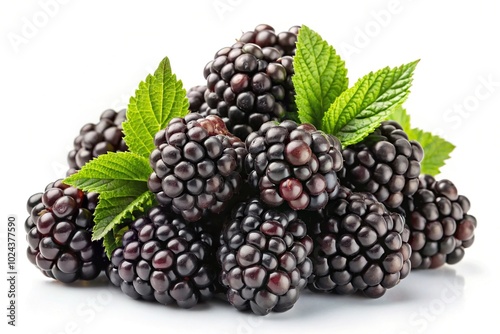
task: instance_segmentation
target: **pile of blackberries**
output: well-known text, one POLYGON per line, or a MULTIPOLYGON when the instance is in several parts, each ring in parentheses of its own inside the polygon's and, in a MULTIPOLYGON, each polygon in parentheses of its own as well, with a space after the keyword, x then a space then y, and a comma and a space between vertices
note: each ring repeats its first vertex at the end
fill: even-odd
MULTIPOLYGON (((120 245, 106 256, 101 242, 91 240, 98 194, 85 193, 58 180, 48 185, 45 191, 29 197, 27 208, 29 215, 25 223, 28 245, 27 258, 47 276, 64 283, 95 279, 102 272, 129 297, 189 308, 218 294, 239 310, 249 310, 259 315, 290 310, 305 289, 319 293, 348 294, 358 293, 373 298, 379 298, 410 274, 411 269, 435 268, 462 260, 465 249, 473 245, 476 220, 469 212, 470 203, 449 180, 437 180, 428 175, 421 175, 420 164, 424 156, 422 146, 409 138, 398 123, 386 120, 373 133, 357 144, 343 148, 338 138, 297 121, 293 82, 293 59, 299 26, 277 34, 269 25, 259 25, 253 31, 245 32, 234 45, 219 50, 204 68, 205 84, 194 87, 187 92, 190 108, 188 116, 171 119, 167 126, 156 134, 149 161, 152 171, 147 183, 156 200, 155 206, 124 223, 120 245)), ((97 123, 83 126, 68 157, 68 175, 76 172, 92 159, 108 152, 127 151, 121 127, 127 112, 105 110, 97 123)))

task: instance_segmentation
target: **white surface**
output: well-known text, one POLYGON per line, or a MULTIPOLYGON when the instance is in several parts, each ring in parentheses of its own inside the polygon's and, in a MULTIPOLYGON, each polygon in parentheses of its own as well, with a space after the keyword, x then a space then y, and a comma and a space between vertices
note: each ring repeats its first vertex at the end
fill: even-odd
POLYGON ((6 325, 6 253, 5 226, 8 214, 18 214, 18 330, 28 333, 146 333, 154 331, 173 333, 183 330, 200 333, 419 333, 430 332, 464 333, 477 331, 479 325, 491 332, 500 332, 497 303, 500 297, 497 239, 500 234, 498 215, 499 164, 497 154, 500 102, 500 75, 498 39, 500 4, 494 1, 372 1, 330 1, 329 8, 324 8, 325 1, 252 1, 230 0, 186 1, 97 1, 28 0, 22 1, 2 1, 0 5, 0 67, 2 182, 0 202, 1 239, 0 282, 2 332, 13 333, 14 329, 6 325), (218 302, 187 310, 135 301, 105 283, 64 286, 45 278, 26 259, 24 234, 25 202, 29 195, 43 189, 46 184, 64 175, 67 152, 83 123, 96 122, 103 109, 124 107, 140 81, 167 55, 171 60, 174 71, 187 87, 203 83, 202 69, 218 49, 231 44, 243 32, 260 23, 270 23, 280 32, 295 24, 307 24, 335 46, 346 62, 351 84, 368 71, 421 59, 416 71, 412 92, 406 104, 416 126, 440 132, 458 147, 440 176, 454 180, 460 193, 467 195, 472 203, 471 213, 477 217, 476 242, 459 264, 432 271, 414 272, 382 298, 373 300, 356 297, 322 296, 305 293, 291 311, 262 318, 239 312, 218 302), (30 31, 27 22, 37 23, 40 27, 30 31), (43 3, 57 3, 57 7, 43 7, 43 3), (14 48, 13 37, 21 44, 14 48))

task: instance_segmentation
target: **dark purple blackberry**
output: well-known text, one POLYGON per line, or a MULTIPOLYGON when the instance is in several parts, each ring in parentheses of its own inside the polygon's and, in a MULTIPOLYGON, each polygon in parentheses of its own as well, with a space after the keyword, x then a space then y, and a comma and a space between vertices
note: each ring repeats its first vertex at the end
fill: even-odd
POLYGON ((218 116, 211 116, 203 117, 196 113, 192 113, 183 118, 176 118, 170 121, 166 129, 159 131, 155 137, 156 149, 150 154, 150 164, 154 171, 151 175, 148 182, 149 189, 154 193, 159 204, 171 208, 175 213, 180 214, 189 222, 197 221, 210 212, 215 213, 221 213, 227 205, 239 192, 242 186, 242 178, 240 174, 243 159, 246 154, 245 146, 243 142, 229 133, 225 127, 224 123, 218 116))
POLYGON ((42 271, 44 275, 65 283, 69 283, 79 279, 84 280, 92 280, 98 276, 104 265, 104 252, 101 242, 93 242, 91 238, 92 229, 94 224, 93 213, 97 204, 98 198, 96 193, 85 193, 73 187, 63 184, 60 179, 47 186, 44 192, 32 195, 27 202, 27 208, 30 214, 25 223, 28 244, 27 255, 29 261, 42 271))
POLYGON ((199 85, 191 88, 187 91, 187 96, 189 103, 189 112, 195 113, 206 114, 206 109, 207 111, 208 106, 205 100, 205 94, 207 90, 207 86, 203 85, 199 85))
POLYGON ((302 289, 306 286, 308 278, 312 270, 312 264, 308 257, 313 247, 311 238, 306 234, 306 224, 298 218, 296 212, 289 209, 268 208, 259 199, 250 199, 249 201, 240 203, 233 212, 231 219, 225 227, 221 235, 221 245, 217 253, 217 258, 222 268, 221 282, 227 289, 227 300, 239 310, 246 310, 251 309, 255 314, 265 315, 272 311, 283 312, 291 309, 297 300, 302 289))
POLYGON ((407 215, 407 222, 411 231, 410 238, 410 244, 413 250, 411 260, 412 268, 419 269, 436 268, 446 264, 455 264, 462 260, 465 253, 464 249, 470 247, 474 241, 474 232, 477 225, 476 217, 468 214, 470 203, 467 197, 458 194, 457 189, 453 183, 446 179, 436 181, 431 175, 420 175, 420 187, 415 194, 405 199, 404 207, 407 215))
POLYGON ((247 137, 246 142, 248 153, 245 160, 245 169, 248 176, 248 182, 253 191, 258 193, 263 201, 270 206, 278 206, 286 202, 293 210, 317 210, 323 208, 331 197, 335 194, 338 184, 336 172, 342 168, 341 145, 339 139, 315 129, 311 124, 297 125, 294 121, 286 120, 279 124, 273 121, 263 124, 260 129, 247 137))
POLYGON ((176 304, 183 308, 191 308, 203 300, 210 298, 214 294, 217 274, 215 264, 215 255, 212 246, 212 236, 204 230, 204 224, 188 224, 178 215, 166 213, 165 208, 157 206, 150 209, 146 215, 129 223, 129 230, 123 234, 122 247, 117 248, 112 252, 111 261, 106 271, 107 276, 114 285, 120 287, 124 293, 135 299, 155 300, 162 304, 176 304))
POLYGON ((296 110, 294 99, 295 94, 292 81, 293 69, 293 58, 297 36, 295 30, 276 34, 271 26, 260 25, 254 31, 243 34, 242 39, 230 47, 221 48, 215 55, 214 59, 205 66, 204 75, 207 81, 207 89, 203 95, 208 107, 199 111, 204 115, 216 115, 222 118, 230 132, 243 140, 252 132, 258 130, 263 123, 272 120, 280 120, 286 117, 294 119, 296 110))
POLYGON ((410 257, 411 249, 408 241, 410 232, 405 224, 404 219, 400 214, 388 212, 384 205, 376 200, 372 194, 352 192, 342 186, 339 191, 338 198, 331 200, 321 214, 317 213, 302 212, 303 217, 307 224, 314 242, 314 250, 310 257, 313 263, 313 271, 309 283, 309 288, 314 291, 321 292, 330 292, 338 294, 352 294, 358 291, 369 297, 377 298, 385 294, 386 290, 395 286, 408 275, 411 269, 410 257))
POLYGON ((70 167, 66 175, 72 174, 81 169, 86 163, 92 159, 108 152, 125 151, 128 149, 123 137, 122 124, 125 120, 126 116, 126 110, 124 109, 117 112, 111 109, 107 109, 101 114, 99 123, 95 124, 91 123, 86 124, 80 130, 80 134, 74 139, 74 149, 68 153, 67 159, 70 167))
POLYGON ((411 140, 396 121, 385 121, 371 134, 359 143, 345 148, 342 153, 344 158, 344 168, 339 174, 340 183, 349 187, 355 191, 371 193, 390 210, 399 211, 401 205, 405 196, 409 196, 415 193, 418 188, 420 169, 420 163, 424 154, 423 150, 418 142, 411 140))

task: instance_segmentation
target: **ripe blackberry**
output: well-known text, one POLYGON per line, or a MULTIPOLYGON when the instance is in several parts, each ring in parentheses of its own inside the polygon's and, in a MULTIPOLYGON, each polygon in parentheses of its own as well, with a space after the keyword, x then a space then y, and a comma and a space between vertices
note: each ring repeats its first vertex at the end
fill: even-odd
POLYGON ((124 293, 135 299, 155 300, 163 305, 175 303, 182 308, 190 308, 196 305, 200 301, 211 297, 215 289, 216 274, 215 267, 215 257, 212 247, 212 236, 204 230, 203 224, 188 224, 179 216, 167 213, 163 207, 157 206, 149 210, 148 214, 128 223, 129 230, 123 234, 122 247, 117 248, 112 252, 111 261, 106 271, 107 276, 114 285, 121 288, 124 293))
POLYGON ((279 124, 273 121, 263 124, 260 129, 247 137, 246 142, 248 153, 245 160, 245 169, 248 174, 248 182, 250 187, 259 194, 261 199, 270 206, 278 206, 286 202, 293 210, 317 210, 323 208, 328 201, 329 197, 334 195, 338 185, 336 172, 342 168, 341 144, 337 138, 317 130, 310 124, 297 125, 294 121, 286 120, 279 124))
POLYGON ((60 179, 47 186, 44 192, 32 195, 27 202, 27 209, 30 215, 25 222, 25 227, 28 242, 27 255, 29 261, 42 271, 44 275, 65 283, 69 283, 79 279, 86 280, 91 280, 97 277, 103 267, 104 254, 102 244, 91 240, 91 234, 94 223, 93 218, 93 213, 97 204, 98 197, 96 193, 85 193, 73 187, 63 184, 60 179))
POLYGON ((347 186, 356 191, 371 193, 390 210, 399 211, 401 205, 405 196, 409 196, 415 193, 418 188, 420 169, 420 163, 424 153, 422 148, 418 142, 411 140, 396 121, 385 121, 371 134, 359 143, 345 148, 342 153, 344 158, 344 168, 339 174, 339 178, 342 184, 347 186))
POLYGON ((156 134, 155 139, 156 149, 150 154, 150 164, 154 171, 151 175, 148 182, 149 189, 154 193, 159 204, 172 208, 175 213, 180 214, 188 221, 192 222, 200 219, 209 212, 218 213, 222 212, 226 206, 239 192, 242 185, 242 178, 240 174, 243 159, 246 154, 245 144, 229 133, 225 127, 224 123, 218 116, 209 116, 205 118, 196 113, 192 113, 183 118, 176 118, 170 121, 167 127, 156 134))
POLYGON ((117 112, 111 109, 107 109, 100 115, 100 120, 97 124, 89 123, 85 125, 80 129, 80 134, 74 139, 74 149, 69 152, 67 158, 70 168, 67 172, 67 176, 81 169, 86 163, 92 159, 108 152, 127 151, 127 146, 123 138, 122 124, 125 120, 126 114, 126 110, 124 109, 117 112))
POLYGON ((405 225, 404 219, 400 214, 388 212, 384 205, 378 201, 372 194, 352 192, 342 186, 337 198, 329 202, 322 214, 303 212, 304 218, 308 224, 314 243, 314 249, 311 257, 313 264, 313 273, 310 278, 309 287, 312 291, 323 292, 332 292, 338 294, 352 294, 358 291, 369 297, 377 298, 396 285, 409 274, 411 267, 410 259, 411 249, 408 240, 410 232, 405 225))
POLYGON ((436 268, 446 264, 455 264, 462 260, 465 254, 464 249, 470 247, 474 241, 474 231, 477 225, 476 218, 468 213, 471 204, 466 196, 458 195, 457 189, 453 183, 446 179, 436 181, 431 175, 420 175, 420 187, 415 194, 405 199, 405 208, 407 216, 407 221, 411 232, 409 241, 413 251, 411 259, 412 267, 416 269, 436 268))
POLYGON ((206 109, 208 108, 207 104, 205 100, 205 94, 207 91, 207 86, 203 85, 199 85, 191 88, 187 91, 187 96, 189 103, 189 112, 194 113, 206 114, 206 109))
POLYGON ((204 111, 199 111, 204 115, 216 115, 222 118, 230 132, 243 140, 252 132, 258 130, 263 123, 272 120, 281 120, 286 116, 293 117, 296 108, 294 102, 294 90, 292 81, 293 69, 293 57, 297 35, 294 31, 284 32, 276 35, 272 27, 265 25, 260 25, 255 31, 243 34, 241 40, 231 46, 220 49, 215 55, 214 59, 205 65, 204 76, 207 81, 207 89, 204 95, 207 107, 204 111))
POLYGON ((221 235, 221 245, 217 253, 217 258, 222 268, 221 282, 227 289, 227 300, 239 310, 246 310, 251 309, 255 314, 265 315, 272 311, 279 312, 286 311, 293 307, 299 296, 301 290, 306 286, 308 278, 312 270, 312 264, 308 257, 313 247, 311 238, 306 234, 306 224, 298 218, 296 212, 289 209, 268 208, 259 199, 250 199, 249 201, 240 203, 233 212, 231 219, 224 229, 221 235))

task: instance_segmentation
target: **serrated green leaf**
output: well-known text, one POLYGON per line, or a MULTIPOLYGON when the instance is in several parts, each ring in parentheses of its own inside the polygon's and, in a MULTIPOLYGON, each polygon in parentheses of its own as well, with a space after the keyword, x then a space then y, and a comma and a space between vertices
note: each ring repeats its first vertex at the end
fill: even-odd
POLYGON ((158 68, 153 75, 148 75, 145 81, 141 82, 134 96, 130 100, 127 111, 127 119, 123 124, 124 139, 127 144, 130 151, 147 158, 154 149, 154 137, 158 131, 166 127, 168 123, 172 118, 185 116, 189 111, 189 103, 181 81, 177 79, 171 70, 169 59, 166 56, 161 62, 158 68))
POLYGON ((104 238, 103 239, 103 244, 105 252, 109 260, 110 259, 111 259, 112 252, 117 248, 121 246, 122 244, 122 238, 124 233, 129 230, 129 226, 127 225, 124 226, 118 225, 114 227, 113 226, 112 230, 105 234, 104 238))
POLYGON ((324 114, 333 102, 348 86, 347 72, 344 61, 336 53, 335 49, 322 39, 321 36, 306 26, 302 26, 299 31, 296 47, 296 54, 294 57, 294 74, 292 79, 296 93, 295 101, 298 109, 298 114, 299 118, 302 123, 310 123, 319 128, 321 124, 324 114))
POLYGON ((385 120, 389 116, 393 109, 404 102, 408 96, 412 81, 412 76, 418 61, 417 61, 392 69, 387 67, 374 73, 372 72, 357 81, 355 85, 342 93, 332 104, 324 116, 321 129, 326 132, 337 136, 341 141, 344 146, 352 145, 360 141, 380 125, 381 121, 385 120))
POLYGON ((129 194, 138 187, 142 187, 147 181, 152 172, 148 159, 130 152, 109 152, 98 157, 85 164, 81 170, 65 179, 64 183, 78 188, 88 192, 96 192, 102 195, 107 192, 112 192, 116 194, 129 194))
POLYGON ((424 157, 421 163, 421 174, 428 174, 434 176, 440 173, 440 168, 445 165, 445 160, 449 159, 451 153, 455 147, 454 145, 442 138, 429 132, 424 131, 420 129, 416 128, 411 130, 408 135, 410 139, 415 140, 420 143, 424 151, 424 157))
POLYGON ((397 122, 400 124, 410 140, 416 141, 422 146, 424 153, 424 157, 421 163, 421 174, 428 174, 434 176, 440 173, 440 168, 445 165, 445 161, 450 158, 450 154, 454 150, 455 146, 451 143, 440 137, 431 133, 418 128, 412 128, 410 115, 407 112, 403 107, 398 106, 388 118, 397 122))
POLYGON ((133 219, 137 213, 144 212, 148 209, 153 206, 155 199, 155 195, 148 190, 147 183, 144 181, 142 188, 140 187, 131 188, 128 194, 109 192, 100 195, 98 204, 95 211, 94 216, 96 224, 94 226, 93 231, 92 240, 100 240, 117 225, 121 223, 126 219, 133 219))

